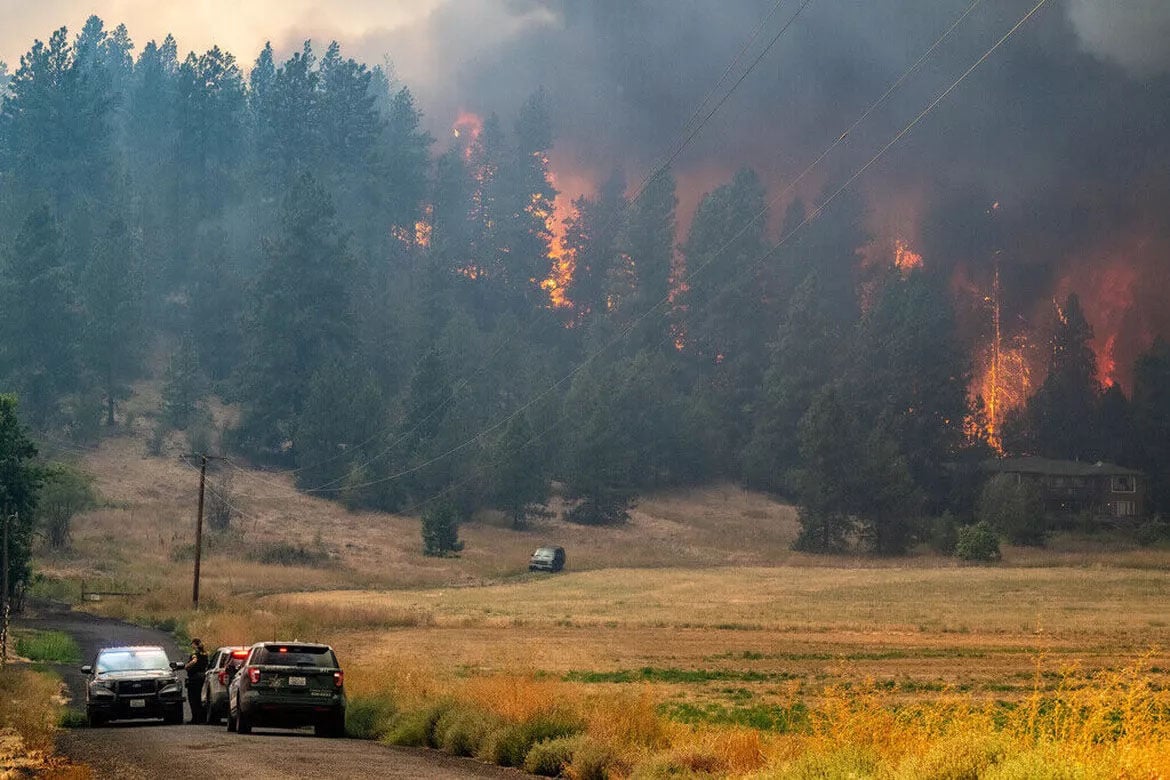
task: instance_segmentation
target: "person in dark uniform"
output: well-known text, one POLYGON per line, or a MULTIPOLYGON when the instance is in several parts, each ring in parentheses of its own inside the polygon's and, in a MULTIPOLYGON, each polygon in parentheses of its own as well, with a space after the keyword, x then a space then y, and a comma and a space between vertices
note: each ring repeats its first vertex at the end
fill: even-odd
POLYGON ((187 696, 192 715, 190 723, 200 724, 205 722, 205 715, 202 700, 202 691, 205 675, 209 665, 208 656, 200 639, 196 638, 191 640, 192 653, 184 668, 186 672, 186 686, 187 696))

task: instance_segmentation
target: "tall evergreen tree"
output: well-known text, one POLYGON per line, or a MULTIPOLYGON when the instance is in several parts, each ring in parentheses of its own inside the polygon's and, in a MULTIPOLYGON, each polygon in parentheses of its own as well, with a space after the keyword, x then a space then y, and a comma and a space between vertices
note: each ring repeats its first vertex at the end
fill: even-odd
POLYGON ((38 498, 44 475, 42 470, 36 463, 37 450, 19 421, 16 395, 0 394, 0 512, 9 512, 16 516, 16 521, 9 530, 8 551, 10 587, 18 595, 31 580, 31 552, 38 498))
POLYGON ((870 310, 863 317, 855 343, 850 385, 857 394, 858 405, 866 417, 887 429, 905 457, 915 482, 931 500, 933 511, 942 512, 949 491, 947 466, 967 443, 962 426, 970 411, 967 398, 971 370, 966 352, 961 346, 945 277, 927 270, 917 270, 904 278, 896 271, 889 271, 870 310))
POLYGON ((25 413, 34 426, 43 428, 56 418, 61 397, 80 388, 78 356, 80 333, 74 293, 62 255, 58 230, 49 209, 43 206, 32 211, 26 219, 0 270, 0 375, 7 386, 16 390, 24 400, 25 413))
POLYGON ((565 249, 573 254, 575 269, 565 294, 572 301, 575 317, 583 322, 596 317, 606 317, 612 307, 616 307, 616 295, 626 263, 619 247, 627 205, 624 178, 618 171, 606 180, 596 198, 582 197, 574 201, 575 213, 569 219, 566 226, 565 249))
POLYGON ((854 530, 880 554, 903 554, 913 539, 913 519, 920 510, 921 497, 914 483, 909 464, 888 429, 862 419, 855 405, 840 389, 828 386, 815 397, 800 424, 800 448, 802 464, 795 476, 802 530, 796 548, 816 552, 829 552, 842 549, 854 530))
POLYGON ((186 196, 182 202, 185 217, 196 222, 214 214, 226 204, 237 189, 240 163, 244 157, 244 124, 245 96, 243 76, 232 55, 214 47, 200 56, 190 53, 178 70, 176 94, 178 133, 176 141, 176 171, 186 196))
POLYGON ((1017 420, 1011 431, 1005 430, 1005 445, 1014 450, 1021 450, 1056 458, 1095 460, 1102 454, 1097 421, 1101 394, 1096 357, 1091 346, 1093 331, 1084 314, 1076 293, 1070 294, 1063 306, 1058 307, 1055 327, 1049 343, 1048 371, 1044 382, 1028 403, 1022 418, 1017 420))
POLYGON ((334 356, 354 349, 354 331, 350 306, 354 280, 354 265, 328 193, 309 175, 305 174, 296 178, 282 206, 279 233, 267 243, 265 265, 256 281, 247 317, 246 367, 242 379, 245 410, 242 422, 243 442, 253 450, 279 454, 290 441, 295 451, 295 430, 313 375, 334 356))
POLYGON ((663 304, 670 296, 672 275, 674 270, 675 238, 677 230, 676 212, 678 203, 675 178, 670 171, 663 171, 648 182, 639 200, 630 207, 621 242, 622 252, 631 259, 636 280, 636 292, 633 300, 618 312, 618 318, 624 321, 641 316, 655 306, 660 307, 644 320, 644 324, 639 330, 638 340, 642 346, 657 349, 673 349, 673 308, 669 303, 663 304))
POLYGON ((744 476, 751 486, 789 495, 792 489, 791 471, 799 465, 799 424, 817 393, 839 373, 842 367, 845 339, 818 273, 814 271, 800 285, 790 300, 776 340, 772 345, 769 367, 764 379, 762 396, 756 408, 751 436, 745 455, 744 476))
POLYGON ((1164 513, 1170 510, 1170 343, 1160 338, 1135 361, 1132 412, 1134 439, 1138 462, 1150 479, 1153 510, 1164 513))
POLYGON ((773 269, 763 261, 767 242, 764 233, 764 216, 744 225, 744 216, 764 213, 764 189, 754 171, 739 170, 732 181, 704 197, 696 213, 683 252, 691 281, 685 299, 685 355, 690 358, 699 379, 695 390, 701 402, 714 415, 721 434, 717 452, 712 456, 729 477, 741 474, 743 450, 750 435, 750 422, 768 360, 767 342, 776 331, 776 314, 764 295, 773 269))
POLYGON ((116 404, 130 395, 129 383, 140 375, 146 339, 143 327, 144 305, 144 287, 139 238, 125 221, 117 218, 108 225, 97 246, 92 259, 83 272, 82 298, 86 320, 85 361, 104 394, 107 426, 114 426, 116 404))
POLYGON ((162 395, 162 408, 163 418, 169 426, 185 431, 194 420, 200 403, 206 393, 206 379, 199 363, 197 349, 193 336, 188 332, 181 338, 168 363, 162 395))

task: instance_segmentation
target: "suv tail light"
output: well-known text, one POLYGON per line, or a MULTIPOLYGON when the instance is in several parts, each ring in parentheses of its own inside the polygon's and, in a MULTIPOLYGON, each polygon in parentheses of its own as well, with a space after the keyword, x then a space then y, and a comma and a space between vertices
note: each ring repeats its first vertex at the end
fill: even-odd
POLYGON ((338 688, 342 687, 344 678, 344 672, 341 670, 336 670, 333 676, 334 678, 334 685, 338 688))
POLYGON ((228 683, 227 678, 227 673, 226 669, 224 669, 219 671, 217 675, 218 679, 220 685, 226 687, 228 683))
POLYGON ((259 683, 260 679, 261 670, 259 668, 249 666, 247 670, 250 682, 254 685, 259 683))

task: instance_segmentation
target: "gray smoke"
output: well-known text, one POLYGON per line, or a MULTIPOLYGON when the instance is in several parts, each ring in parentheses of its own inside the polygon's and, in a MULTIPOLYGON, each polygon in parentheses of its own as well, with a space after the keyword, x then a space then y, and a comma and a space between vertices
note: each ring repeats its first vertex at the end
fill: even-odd
MULTIPOLYGON (((989 284, 993 256, 1000 259, 1009 307, 1022 323, 1068 286, 1090 287, 1098 257, 1121 258, 1141 269, 1134 305, 1144 308, 1117 342, 1131 345, 1127 360, 1153 332, 1170 336, 1170 313, 1148 301, 1170 295, 1167 248, 1170 242, 1170 30, 1170 0, 1052 0, 860 181, 879 230, 911 213, 928 263, 955 264, 981 288, 989 284)), ((635 180, 661 155, 755 27, 773 10, 774 0, 446 0, 418 24, 348 42, 349 52, 377 62, 388 53, 403 81, 414 88, 436 137, 444 138, 457 111, 498 112, 507 125, 522 100, 540 85, 549 90, 559 131, 557 160, 591 171, 595 181, 619 165, 635 180)), ((969 6, 971 0, 815 0, 682 156, 676 167, 684 181, 713 187, 742 165, 753 165, 776 192, 814 159, 969 6)), ((985 0, 931 59, 822 166, 801 194, 809 198, 843 180, 1032 8, 1035 0, 985 0)), ((788 0, 772 18, 749 60, 799 5, 788 0)))
POLYGON ((1137 74, 1143 75, 1170 69, 1170 3, 1165 0, 1069 0, 1069 15, 1083 44, 1090 52, 1119 64, 1137 74))

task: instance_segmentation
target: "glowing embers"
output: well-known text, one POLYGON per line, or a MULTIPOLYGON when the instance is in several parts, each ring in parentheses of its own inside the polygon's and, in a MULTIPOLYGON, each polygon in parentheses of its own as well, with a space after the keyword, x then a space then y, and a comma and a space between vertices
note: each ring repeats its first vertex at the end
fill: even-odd
POLYGON ((906 241, 900 238, 895 240, 894 245, 894 266, 907 276, 910 272, 923 266, 923 255, 912 251, 906 241))
POLYGON ((425 206, 422 218, 415 222, 414 231, 414 242, 416 246, 426 249, 430 247, 433 230, 433 205, 429 204, 425 206))

